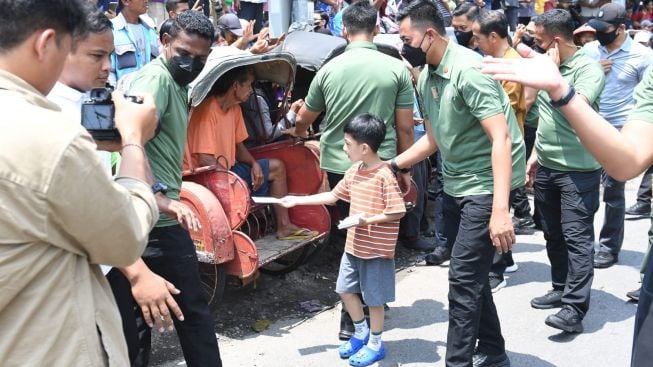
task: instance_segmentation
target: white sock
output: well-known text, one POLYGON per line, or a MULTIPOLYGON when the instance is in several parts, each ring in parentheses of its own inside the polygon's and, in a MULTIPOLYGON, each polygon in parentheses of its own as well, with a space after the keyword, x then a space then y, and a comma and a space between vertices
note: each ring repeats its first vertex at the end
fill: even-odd
POLYGON ((375 351, 379 351, 382 345, 382 333, 371 333, 370 338, 366 346, 375 351))
POLYGON ((367 322, 365 318, 364 317, 361 321, 355 322, 354 323, 355 331, 353 336, 356 338, 360 340, 364 340, 366 338, 370 331, 367 322))

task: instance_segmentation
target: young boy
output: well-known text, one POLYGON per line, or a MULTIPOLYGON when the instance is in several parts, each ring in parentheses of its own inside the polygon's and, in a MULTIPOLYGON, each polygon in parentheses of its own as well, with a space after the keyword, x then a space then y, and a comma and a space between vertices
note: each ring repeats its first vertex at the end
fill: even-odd
POLYGON ((396 178, 387 165, 379 158, 377 151, 385 137, 386 125, 381 119, 370 114, 360 114, 344 125, 345 151, 352 162, 359 162, 346 171, 344 177, 332 191, 310 196, 287 196, 282 199, 282 205, 288 207, 299 205, 334 204, 338 199, 350 202, 350 216, 359 216, 358 223, 348 229, 345 251, 342 258, 336 288, 355 325, 355 332, 349 341, 340 346, 339 351, 341 358, 348 358, 351 366, 367 366, 385 357, 385 351, 381 340, 384 318, 384 303, 395 301, 395 282, 394 253, 399 227, 399 220, 405 213, 405 205, 396 178), (363 307, 358 294, 362 294, 362 298, 369 307, 371 325, 368 327, 363 311, 363 307))

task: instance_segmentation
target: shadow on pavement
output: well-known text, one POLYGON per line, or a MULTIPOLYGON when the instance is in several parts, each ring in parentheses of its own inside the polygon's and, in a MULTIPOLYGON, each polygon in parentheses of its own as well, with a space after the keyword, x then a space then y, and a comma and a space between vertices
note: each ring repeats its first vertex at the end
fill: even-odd
POLYGON ((386 358, 378 364, 378 367, 392 367, 412 363, 435 363, 439 361, 443 358, 446 348, 446 344, 443 340, 434 342, 421 339, 406 339, 398 341, 384 341, 386 352, 386 358))
POLYGON ((386 315, 385 330, 398 329, 414 329, 437 323, 448 322, 449 318, 448 311, 444 309, 444 304, 432 299, 421 299, 416 301, 410 306, 392 306, 386 315))
POLYGON ((521 242, 518 240, 516 244, 513 246, 512 251, 514 253, 530 253, 539 252, 545 250, 545 246, 541 244, 533 243, 521 242))
MULTIPOLYGON (((522 262, 516 261, 520 268, 517 272, 505 275, 509 277, 507 281, 508 287, 511 287, 532 282, 550 282, 551 278, 550 265, 539 262, 528 261, 522 262)), ((532 296, 535 297, 540 296, 540 294, 532 296)))
POLYGON ((558 367, 553 364, 533 355, 517 353, 509 351, 507 351, 512 366, 543 367, 558 367))

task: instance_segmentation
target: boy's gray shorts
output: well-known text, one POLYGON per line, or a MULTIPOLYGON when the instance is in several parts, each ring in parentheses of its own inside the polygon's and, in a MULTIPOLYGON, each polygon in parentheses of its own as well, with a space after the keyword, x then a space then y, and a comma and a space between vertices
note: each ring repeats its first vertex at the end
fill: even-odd
POLYGON ((361 293, 363 299, 368 306, 381 306, 386 303, 395 301, 395 270, 394 259, 385 259, 381 258, 369 259, 361 259, 345 252, 342 257, 336 287, 336 293, 361 293))

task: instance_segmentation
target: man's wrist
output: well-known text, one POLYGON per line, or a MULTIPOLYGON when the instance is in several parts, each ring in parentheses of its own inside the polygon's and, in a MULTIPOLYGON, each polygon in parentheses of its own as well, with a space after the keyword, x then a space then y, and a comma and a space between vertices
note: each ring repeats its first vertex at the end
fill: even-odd
POLYGON ((563 79, 562 78, 557 87, 552 90, 548 92, 549 96, 552 101, 558 101, 562 99, 568 92, 570 87, 566 80, 563 79))

